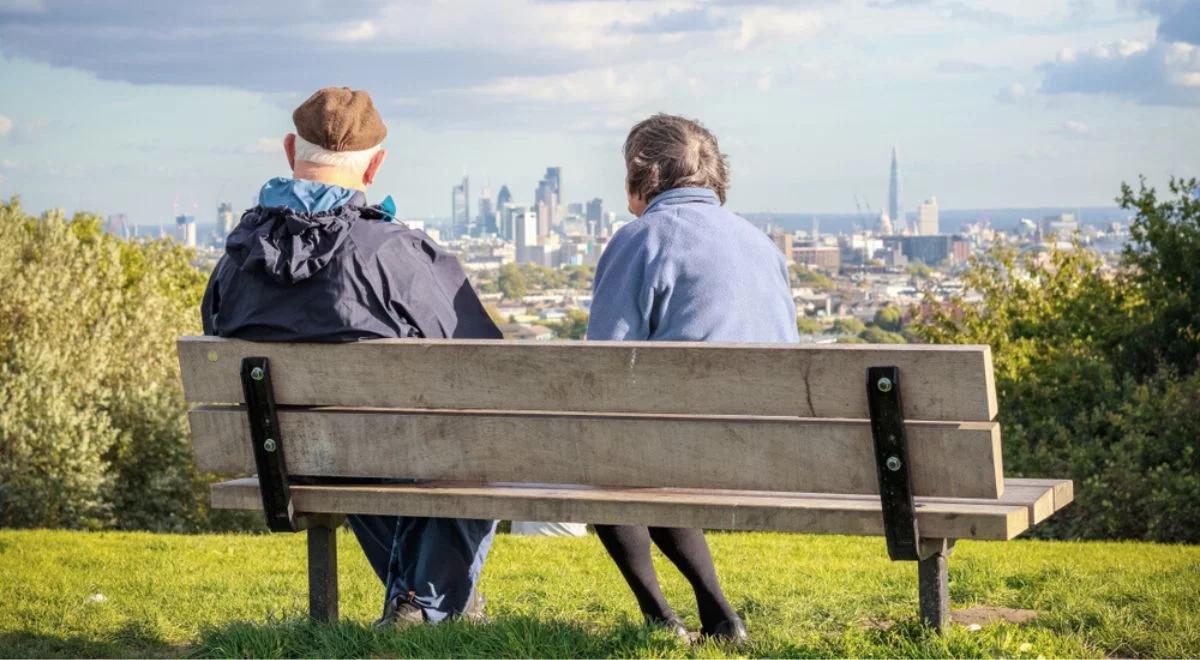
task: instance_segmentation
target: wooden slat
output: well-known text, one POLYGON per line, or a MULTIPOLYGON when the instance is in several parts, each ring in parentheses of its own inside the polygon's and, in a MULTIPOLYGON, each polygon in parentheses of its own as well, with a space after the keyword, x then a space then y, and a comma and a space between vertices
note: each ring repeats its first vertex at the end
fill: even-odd
MULTIPOLYGON (((878 493, 878 483, 869 423, 863 420, 638 415, 412 411, 312 408, 281 408, 279 418, 289 471, 301 475, 400 478, 478 482, 543 482, 609 486, 726 488, 766 491, 802 491, 826 493, 878 493)), ((995 422, 909 422, 907 426, 914 494, 927 496, 997 498, 1003 489, 999 428, 995 422)), ((189 413, 198 468, 207 471, 245 474, 254 471, 246 413, 236 406, 200 406, 189 413)))
POLYGON ((1034 478, 1011 478, 1005 480, 1005 484, 1013 484, 1024 486, 1049 489, 1052 496, 1052 512, 1062 509, 1073 501, 1073 480, 1034 478))
MULTIPOLYGON (((545 520, 607 524, 630 524, 736 530, 766 530, 792 532, 879 535, 883 533, 879 502, 856 497, 818 496, 797 497, 761 495, 719 494, 711 492, 656 489, 579 489, 550 486, 428 485, 319 486, 292 486, 295 510, 306 512, 453 517, 520 520, 545 520)), ((918 501, 918 526, 925 537, 1008 540, 1028 528, 1028 507, 1019 505, 983 504, 952 504, 918 501)), ((213 507, 254 510, 261 508, 256 479, 241 479, 212 486, 213 507)))
POLYGON ((190 402, 239 403, 244 400, 238 373, 242 357, 263 356, 270 359, 276 399, 280 404, 383 407, 754 415, 791 415, 815 418, 867 418, 865 374, 868 366, 897 366, 901 369, 904 412, 907 419, 950 421, 991 421, 997 412, 988 346, 946 345, 762 345, 654 342, 559 342, 460 340, 376 340, 345 344, 254 343, 208 337, 184 337, 178 343, 186 399, 190 402))
MULTIPOLYGON (((1071 480, 1007 478, 1003 482, 1003 495, 996 499, 973 498, 920 497, 916 499, 920 503, 954 504, 963 505, 992 505, 1021 506, 1027 508, 1031 525, 1041 522, 1071 502, 1070 494, 1072 487, 1071 480)), ((732 490, 723 489, 719 490, 704 489, 704 491, 720 495, 759 496, 778 497, 780 496, 826 498, 830 495, 817 493, 771 493, 758 491, 732 490)), ((854 498, 871 501, 877 501, 878 495, 841 494, 838 498, 854 498)))

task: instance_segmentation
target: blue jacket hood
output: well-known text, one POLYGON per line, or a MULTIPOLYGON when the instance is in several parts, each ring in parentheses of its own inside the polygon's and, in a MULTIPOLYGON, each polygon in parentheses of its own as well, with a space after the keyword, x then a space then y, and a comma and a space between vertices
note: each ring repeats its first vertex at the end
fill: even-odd
POLYGON ((247 211, 226 240, 226 255, 242 270, 247 272, 262 271, 281 284, 291 284, 303 281, 327 266, 348 237, 351 223, 359 220, 382 219, 382 214, 354 201, 329 211, 310 213, 297 211, 285 206, 268 207, 258 206, 247 211))

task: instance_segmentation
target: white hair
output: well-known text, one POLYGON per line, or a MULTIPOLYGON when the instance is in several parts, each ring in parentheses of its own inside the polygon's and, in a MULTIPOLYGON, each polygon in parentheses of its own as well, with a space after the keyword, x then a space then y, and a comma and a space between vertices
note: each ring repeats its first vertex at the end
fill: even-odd
POLYGON ((380 150, 382 145, 377 145, 367 149, 355 151, 332 151, 312 143, 297 135, 295 139, 295 160, 309 162, 321 165, 340 168, 360 173, 366 170, 375 154, 380 150))

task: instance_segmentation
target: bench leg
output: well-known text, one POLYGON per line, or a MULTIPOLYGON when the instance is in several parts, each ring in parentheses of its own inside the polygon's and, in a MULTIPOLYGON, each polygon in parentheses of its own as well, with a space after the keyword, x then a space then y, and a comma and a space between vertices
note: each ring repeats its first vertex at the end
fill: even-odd
POLYGON ((920 618, 922 625, 942 633, 949 622, 949 599, 947 561, 954 540, 930 539, 922 539, 918 564, 919 598, 920 618))
POLYGON ((311 527, 307 531, 308 572, 309 582, 309 606, 311 619, 319 622, 333 623, 339 620, 336 531, 338 526, 329 520, 329 522, 311 527))

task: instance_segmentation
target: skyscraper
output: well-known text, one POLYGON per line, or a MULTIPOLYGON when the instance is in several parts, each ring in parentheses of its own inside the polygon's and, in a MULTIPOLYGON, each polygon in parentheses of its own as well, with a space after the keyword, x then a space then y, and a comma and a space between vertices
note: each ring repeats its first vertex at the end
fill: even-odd
POLYGON ((177 238, 181 243, 190 248, 196 247, 196 223, 195 216, 191 215, 178 215, 176 219, 177 238))
POLYGON ((472 223, 469 208, 469 178, 464 175, 461 183, 453 187, 452 194, 451 238, 459 238, 471 235, 472 223))
POLYGON ((220 236, 224 237, 231 233, 237 221, 237 218, 230 203, 225 202, 218 205, 217 216, 217 225, 220 236))
POLYGON ((474 230, 479 234, 497 234, 497 219, 491 196, 490 187, 485 186, 479 200, 479 210, 478 223, 474 230))
POLYGON ((588 226, 588 233, 594 236, 601 236, 605 234, 607 230, 605 226, 602 199, 598 198, 594 198, 586 204, 586 218, 588 226))
POLYGON ((554 224, 554 194, 550 193, 550 201, 538 201, 536 205, 537 233, 538 237, 544 241, 550 236, 551 230, 554 224))
POLYGON ((545 180, 551 183, 553 188, 553 192, 557 195, 559 200, 563 200, 561 175, 561 167, 547 167, 546 171, 545 180))
POLYGON ((516 249, 516 259, 518 263, 528 262, 531 258, 531 248, 535 248, 538 244, 538 225, 537 214, 525 207, 510 206, 508 207, 511 220, 513 236, 516 249))
POLYGON ((562 202, 561 183, 561 167, 547 167, 545 176, 539 183, 535 191, 534 206, 539 209, 539 216, 544 216, 544 220, 540 217, 539 222, 539 234, 544 237, 549 236, 550 230, 558 225, 560 219, 559 206, 562 202), (545 209, 540 208, 544 203, 545 209))
POLYGON ((896 149, 893 145, 892 151, 888 203, 888 214, 893 224, 895 231, 902 231, 906 226, 906 224, 901 205, 901 195, 900 174, 896 149))
POLYGON ((918 234, 923 236, 928 235, 936 235, 940 233, 939 220, 939 209, 936 197, 931 197, 918 207, 918 234))
POLYGON ((512 203, 512 196, 507 186, 503 184, 496 198, 496 206, 497 210, 503 210, 506 204, 512 203))

